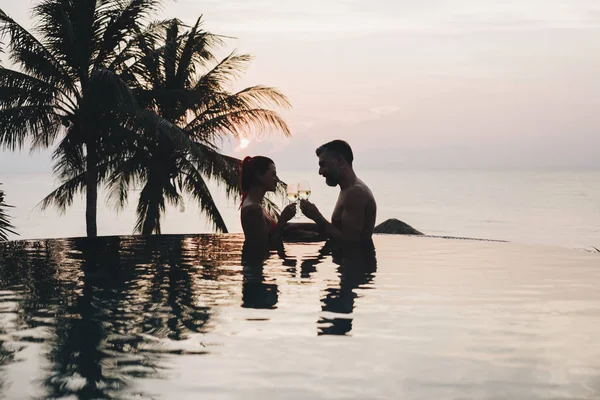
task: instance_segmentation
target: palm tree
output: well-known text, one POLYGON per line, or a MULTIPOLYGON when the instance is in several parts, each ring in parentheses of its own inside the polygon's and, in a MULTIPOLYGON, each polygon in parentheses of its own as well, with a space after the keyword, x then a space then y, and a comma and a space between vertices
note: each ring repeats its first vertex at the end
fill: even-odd
POLYGON ((12 62, 18 69, 0 68, 0 146, 13 150, 31 143, 32 149, 49 147, 58 142, 53 155, 55 172, 65 184, 44 199, 43 207, 54 204, 63 210, 72 203, 74 193, 86 190, 86 219, 87 235, 93 237, 97 235, 96 215, 98 186, 110 171, 109 166, 119 155, 113 151, 116 140, 113 136, 129 130, 132 119, 129 115, 135 107, 134 97, 119 75, 135 53, 132 49, 137 37, 150 13, 158 7, 160 0, 43 0, 32 9, 39 38, 30 33, 0 9, 0 36, 9 36, 7 52, 12 62))
POLYGON ((270 106, 289 107, 289 101, 277 89, 261 86, 253 86, 234 93, 228 88, 250 61, 250 56, 232 53, 220 61, 214 55, 214 48, 222 43, 221 38, 200 29, 201 18, 190 29, 176 19, 149 26, 147 34, 139 36, 138 45, 143 54, 122 75, 136 95, 140 106, 172 123, 181 130, 175 139, 171 130, 157 134, 146 131, 133 141, 135 148, 130 157, 122 159, 109 180, 110 192, 119 207, 125 204, 130 185, 141 186, 137 209, 136 233, 148 234, 161 232, 160 220, 165 210, 165 201, 173 205, 183 205, 182 193, 191 195, 205 214, 209 217, 217 231, 227 232, 227 228, 207 186, 207 181, 213 180, 224 186, 228 196, 239 196, 238 179, 240 160, 219 153, 218 149, 224 139, 234 137, 239 139, 250 131, 258 133, 271 129, 290 135, 288 126, 270 106))
POLYGON ((6 209, 12 207, 4 202, 4 192, 0 188, 0 242, 8 240, 8 233, 19 235, 14 231, 14 226, 11 225, 9 221, 9 217, 6 209))

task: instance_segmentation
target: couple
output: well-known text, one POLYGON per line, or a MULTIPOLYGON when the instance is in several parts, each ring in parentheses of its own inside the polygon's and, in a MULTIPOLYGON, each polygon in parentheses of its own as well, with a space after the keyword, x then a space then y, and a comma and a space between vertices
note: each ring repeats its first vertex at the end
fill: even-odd
MULTIPOLYGON (((319 161, 319 174, 323 176, 329 186, 340 186, 340 192, 330 222, 324 217, 315 205, 307 200, 300 200, 300 208, 305 216, 314 221, 318 230, 336 243, 370 242, 376 220, 376 203, 372 193, 365 183, 358 179, 352 167, 353 153, 349 144, 341 140, 334 140, 319 147, 316 151, 319 161)), ((266 157, 259 156, 245 158, 242 164, 241 179, 242 201, 241 206, 241 222, 245 237, 245 246, 254 250, 267 251, 280 243, 285 228, 296 212, 295 204, 290 204, 283 209, 278 221, 271 219, 261 205, 266 192, 275 190, 279 180, 274 162, 266 157)))

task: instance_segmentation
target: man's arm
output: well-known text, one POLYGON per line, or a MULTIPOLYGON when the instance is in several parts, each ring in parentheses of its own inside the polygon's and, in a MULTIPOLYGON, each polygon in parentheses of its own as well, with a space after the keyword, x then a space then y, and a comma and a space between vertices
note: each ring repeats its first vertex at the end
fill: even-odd
POLYGON ((366 195, 360 190, 356 189, 348 193, 342 206, 343 210, 341 221, 342 225, 340 229, 329 222, 318 210, 312 203, 303 203, 303 211, 307 217, 313 219, 318 226, 331 238, 338 241, 359 241, 363 230, 367 200, 366 195))

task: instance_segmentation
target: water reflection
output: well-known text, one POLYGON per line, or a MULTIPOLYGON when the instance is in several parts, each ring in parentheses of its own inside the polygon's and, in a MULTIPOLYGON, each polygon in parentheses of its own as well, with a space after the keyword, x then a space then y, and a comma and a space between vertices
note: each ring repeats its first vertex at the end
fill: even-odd
POLYGON ((600 352, 597 342, 600 271, 595 255, 561 249, 529 250, 520 245, 475 244, 437 239, 376 237, 378 255, 363 249, 337 249, 321 243, 289 244, 256 265, 241 255, 242 236, 212 235, 113 238, 17 242, 0 245, 0 398, 17 399, 195 398, 206 394, 216 398, 282 398, 296 392, 296 398, 396 398, 399 390, 408 398, 538 399, 597 399, 600 352))
POLYGON ((337 270, 339 281, 327 287, 321 300, 322 305, 321 310, 327 313, 317 321, 318 335, 346 335, 352 330, 353 314, 355 306, 355 300, 359 297, 355 290, 360 287, 371 283, 376 273, 377 263, 375 249, 372 243, 367 243, 357 246, 334 247, 327 242, 320 252, 320 256, 331 255, 333 263, 338 265, 337 270), (337 314, 332 316, 329 313, 337 314))
POLYGON ((110 316, 112 308, 107 303, 98 308, 97 303, 110 298, 109 292, 121 283, 118 274, 118 255, 114 255, 113 246, 108 247, 108 251, 103 255, 96 243, 90 241, 90 247, 82 247, 76 242, 74 248, 82 253, 81 269, 83 273, 75 289, 64 303, 65 307, 57 314, 54 335, 47 343, 51 346, 46 356, 50 362, 44 383, 48 397, 55 398, 71 394, 79 398, 105 398, 115 394, 126 384, 120 373, 114 373, 109 363, 103 368, 103 360, 112 358, 105 351, 113 347, 105 341, 114 321, 110 316), (106 330, 104 324, 108 325, 106 330))
MULTIPOLYGON (((372 283, 377 269, 377 263, 375 249, 373 242, 363 243, 359 245, 345 246, 336 245, 328 241, 323 243, 315 253, 313 244, 307 245, 289 244, 279 249, 277 253, 286 272, 292 278, 299 278, 298 283, 303 284, 313 284, 315 274, 320 263, 328 269, 332 264, 336 266, 336 272, 338 279, 331 281, 325 289, 321 301, 321 310, 323 314, 317 322, 317 335, 346 335, 352 330, 353 313, 355 306, 355 300, 360 296, 354 291, 372 283), (298 277, 298 262, 300 265, 298 277), (307 248, 312 250, 307 253, 307 248), (302 254, 292 254, 298 252, 302 254)), ((248 299, 257 303, 256 308, 266 308, 273 303, 264 302, 267 285, 262 278, 263 265, 262 260, 255 262, 256 267, 245 270, 245 287, 251 295, 244 294, 244 300, 248 299), (249 276, 254 278, 254 286, 251 286, 249 276)), ((271 301, 276 301, 277 286, 273 284, 270 288, 275 295, 270 297, 271 301)), ((250 302, 245 301, 243 306, 247 306, 250 302)))
MULTIPOLYGON (((161 375, 160 359, 166 354, 203 354, 207 351, 198 343, 178 346, 165 341, 185 343, 190 335, 207 331, 212 312, 211 302, 217 299, 210 294, 231 295, 228 284, 219 282, 223 275, 234 275, 230 268, 240 249, 235 240, 225 243, 214 237, 195 237, 173 236, 160 238, 110 238, 19 242, 0 247, 0 282, 12 295, 2 297, 2 311, 17 317, 10 323, 3 323, 0 332, 0 368, 16 361, 12 348, 23 349, 18 343, 43 343, 45 360, 41 381, 45 394, 40 398, 57 398, 70 395, 80 399, 113 398, 128 387, 129 378, 145 378, 161 375)), ((0 389, 6 386, 0 373, 0 389)))
MULTIPOLYGON (((275 309, 279 298, 279 289, 273 278, 271 282, 267 282, 264 271, 266 257, 259 257, 250 250, 244 248, 242 255, 243 278, 242 289, 242 308, 275 309)), ((283 248, 278 252, 280 256, 284 255, 283 248)))
POLYGON ((193 335, 209 333, 219 324, 214 320, 223 305, 229 305, 239 293, 242 308, 276 309, 281 294, 276 280, 286 275, 303 285, 312 283, 318 273, 317 267, 331 258, 338 267, 339 281, 326 288, 322 301, 322 311, 326 313, 318 322, 318 334, 345 334, 351 331, 356 287, 371 282, 376 264, 374 254, 332 248, 328 243, 318 249, 293 245, 287 247, 291 252, 304 251, 301 257, 291 257, 283 247, 268 258, 242 250, 242 241, 235 238, 206 235, 195 237, 173 235, 158 237, 114 237, 9 243, 0 248, 0 282, 5 290, 0 293, 1 320, 0 329, 0 391, 10 386, 1 370, 14 363, 28 361, 18 355, 30 344, 39 344, 40 372, 36 381, 41 387, 41 398, 57 398, 69 396, 80 399, 123 397, 133 379, 162 378, 166 372, 164 358, 177 354, 206 354, 210 352, 193 335))

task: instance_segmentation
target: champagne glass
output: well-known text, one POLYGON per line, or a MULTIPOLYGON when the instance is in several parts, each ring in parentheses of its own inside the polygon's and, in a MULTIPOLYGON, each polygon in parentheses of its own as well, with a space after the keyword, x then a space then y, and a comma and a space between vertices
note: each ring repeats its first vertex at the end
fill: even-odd
MULTIPOLYGON (((298 192, 299 198, 307 201, 311 194, 311 190, 310 185, 308 181, 300 181, 298 184, 298 192)), ((303 219, 308 221, 308 219, 307 218, 303 218, 303 219)))
POLYGON ((308 181, 302 181, 298 183, 298 194, 300 199, 302 199, 306 200, 310 197, 311 193, 311 190, 310 185, 308 181))
MULTIPOLYGON (((287 187, 287 197, 290 204, 293 203, 297 202, 299 194, 298 193, 298 185, 296 184, 288 184, 287 187)), ((296 207, 297 209, 296 216, 293 218, 297 218, 298 208, 298 203, 296 203, 296 207)))

